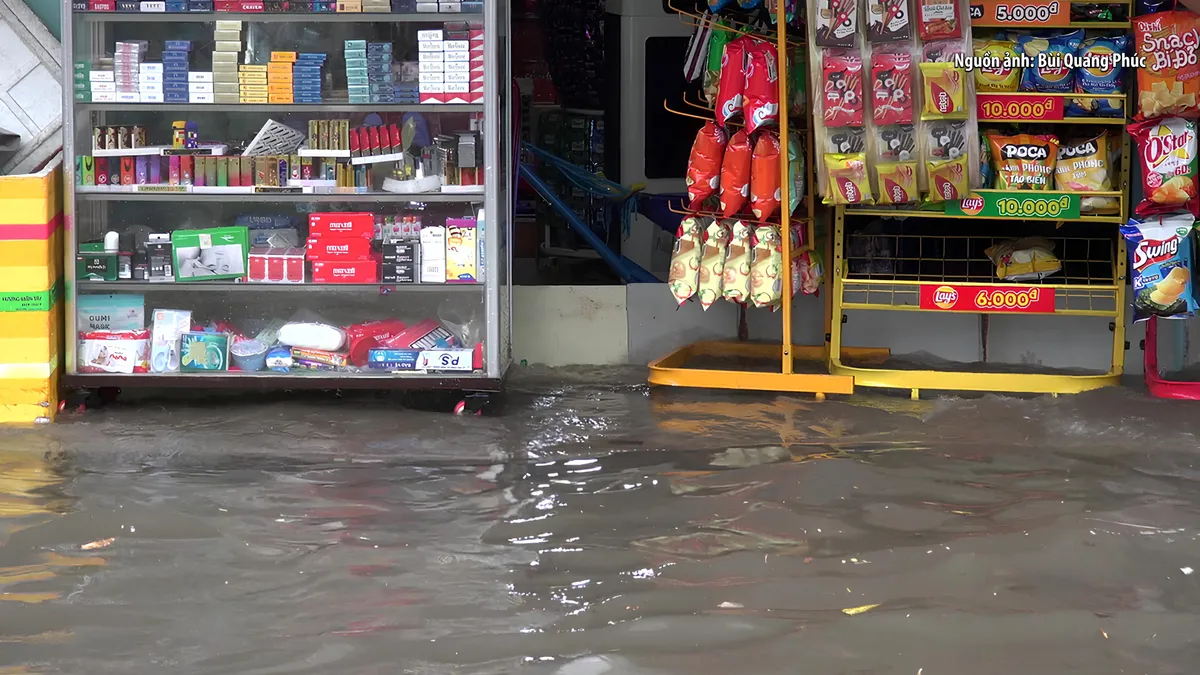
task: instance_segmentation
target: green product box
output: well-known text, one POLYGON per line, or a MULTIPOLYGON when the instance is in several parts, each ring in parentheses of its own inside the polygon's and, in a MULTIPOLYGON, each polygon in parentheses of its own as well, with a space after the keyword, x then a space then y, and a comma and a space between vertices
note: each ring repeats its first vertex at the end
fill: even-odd
POLYGON ((180 370, 185 372, 208 371, 227 371, 229 350, 229 335, 225 334, 198 332, 185 332, 180 339, 180 370))
POLYGON ((177 281, 195 281, 239 278, 246 275, 248 254, 248 227, 220 227, 195 230, 177 230, 170 235, 173 247, 175 277, 177 281))
POLYGON ((74 91, 74 100, 78 102, 84 102, 86 103, 91 102, 91 91, 74 91))
POLYGON ((78 73, 83 73, 85 74, 91 71, 91 66, 90 61, 82 60, 73 62, 73 72, 78 73))
POLYGON ((118 257, 117 253, 92 252, 79 252, 76 259, 76 280, 107 281, 116 281, 118 277, 118 257))

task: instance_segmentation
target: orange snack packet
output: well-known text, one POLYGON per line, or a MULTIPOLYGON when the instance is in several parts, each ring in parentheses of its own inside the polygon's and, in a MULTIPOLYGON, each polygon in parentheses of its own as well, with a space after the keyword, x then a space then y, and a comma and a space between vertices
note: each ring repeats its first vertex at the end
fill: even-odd
POLYGON ((1200 104, 1200 66, 1195 55, 1200 42, 1200 17, 1190 12, 1178 10, 1152 14, 1132 19, 1137 56, 1145 58, 1145 67, 1137 69, 1138 106, 1135 118, 1139 121, 1163 116, 1188 115, 1197 111, 1200 104))
POLYGON ((698 132, 691 150, 685 181, 688 192, 690 210, 696 211, 701 209, 702 203, 717 191, 727 136, 724 130, 714 122, 709 121, 698 132))
POLYGON ((751 212, 758 221, 767 221, 778 211, 782 200, 781 179, 781 145, 777 134, 767 132, 759 136, 755 146, 752 163, 750 191, 751 212))
POLYGON ((726 149, 721 167, 720 186, 720 208, 725 218, 731 218, 745 207, 750 195, 750 187, 753 153, 749 137, 742 129, 732 136, 726 149))

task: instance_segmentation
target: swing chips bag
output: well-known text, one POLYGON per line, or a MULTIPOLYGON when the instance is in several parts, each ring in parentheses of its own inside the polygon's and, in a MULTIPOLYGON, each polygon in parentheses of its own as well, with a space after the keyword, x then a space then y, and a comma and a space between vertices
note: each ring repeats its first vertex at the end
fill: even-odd
POLYGON ((1128 243, 1133 291, 1134 321, 1142 321, 1154 316, 1169 318, 1183 318, 1194 315, 1198 307, 1193 286, 1194 265, 1193 234, 1195 216, 1187 213, 1173 213, 1146 218, 1142 220, 1132 219, 1120 229, 1128 243))

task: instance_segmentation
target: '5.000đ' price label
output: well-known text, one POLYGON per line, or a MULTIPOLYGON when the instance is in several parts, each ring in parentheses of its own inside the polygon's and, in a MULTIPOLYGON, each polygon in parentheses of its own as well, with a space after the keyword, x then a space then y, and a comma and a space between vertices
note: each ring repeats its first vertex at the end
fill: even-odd
POLYGON ((1068 26, 1070 19, 1070 10, 1069 3, 1062 0, 1032 0, 1017 3, 1001 0, 981 0, 971 3, 970 14, 974 24, 1016 27, 1035 26, 1068 26))

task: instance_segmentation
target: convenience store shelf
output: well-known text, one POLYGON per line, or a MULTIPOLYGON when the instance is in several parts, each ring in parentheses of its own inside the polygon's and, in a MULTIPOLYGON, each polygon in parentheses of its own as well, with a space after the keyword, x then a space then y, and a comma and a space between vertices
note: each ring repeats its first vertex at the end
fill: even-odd
MULTIPOLYGON (((855 216, 888 217, 893 218, 926 218, 963 220, 968 218, 962 215, 950 214, 940 211, 931 211, 908 208, 854 207, 845 207, 845 213, 846 217, 855 216)), ((1072 222, 1099 223, 1112 223, 1121 224, 1126 221, 1120 215, 1099 215, 1095 216, 1082 216, 1077 219, 1071 219, 1072 222)), ((969 219, 976 222, 989 220, 1010 221, 1030 221, 1030 216, 976 216, 969 219)), ((1051 222, 1062 222, 1051 219, 1046 219, 1051 222)))
POLYGON ((140 373, 131 374, 87 373, 64 374, 62 378, 64 385, 70 388, 131 387, 187 388, 192 387, 266 391, 270 390, 377 389, 383 388, 396 389, 466 390, 496 392, 502 388, 503 379, 488 377, 485 373, 375 372, 335 375, 320 371, 283 373, 272 371, 245 372, 240 371, 206 372, 166 374, 140 373))
POLYGON ((266 283, 214 282, 154 282, 132 281, 98 281, 82 280, 75 283, 78 290, 91 293, 144 292, 169 292, 173 291, 226 293, 231 292, 311 292, 334 293, 362 293, 375 290, 382 295, 394 292, 467 293, 481 292, 485 284, 475 283, 380 283, 368 284, 266 283))
POLYGON ((392 202, 415 203, 481 203, 484 199, 484 194, 428 193, 402 194, 381 192, 373 193, 266 192, 250 193, 171 192, 129 192, 125 191, 85 192, 76 190, 76 198, 82 202, 134 202, 138 201, 161 202, 197 202, 282 203, 385 203, 392 202))
POLYGON ((410 104, 376 103, 361 104, 335 100, 323 103, 311 104, 194 104, 188 103, 168 104, 146 103, 114 103, 76 102, 76 108, 96 112, 193 112, 397 112, 446 113, 481 113, 485 110, 483 104, 410 104))
POLYGON ((220 20, 239 21, 257 23, 444 23, 448 21, 459 22, 481 22, 485 19, 481 13, 421 13, 311 12, 255 12, 245 13, 223 12, 199 12, 177 13, 155 12, 77 12, 76 15, 86 22, 95 23, 126 22, 151 23, 172 23, 177 22, 210 23, 220 20))

